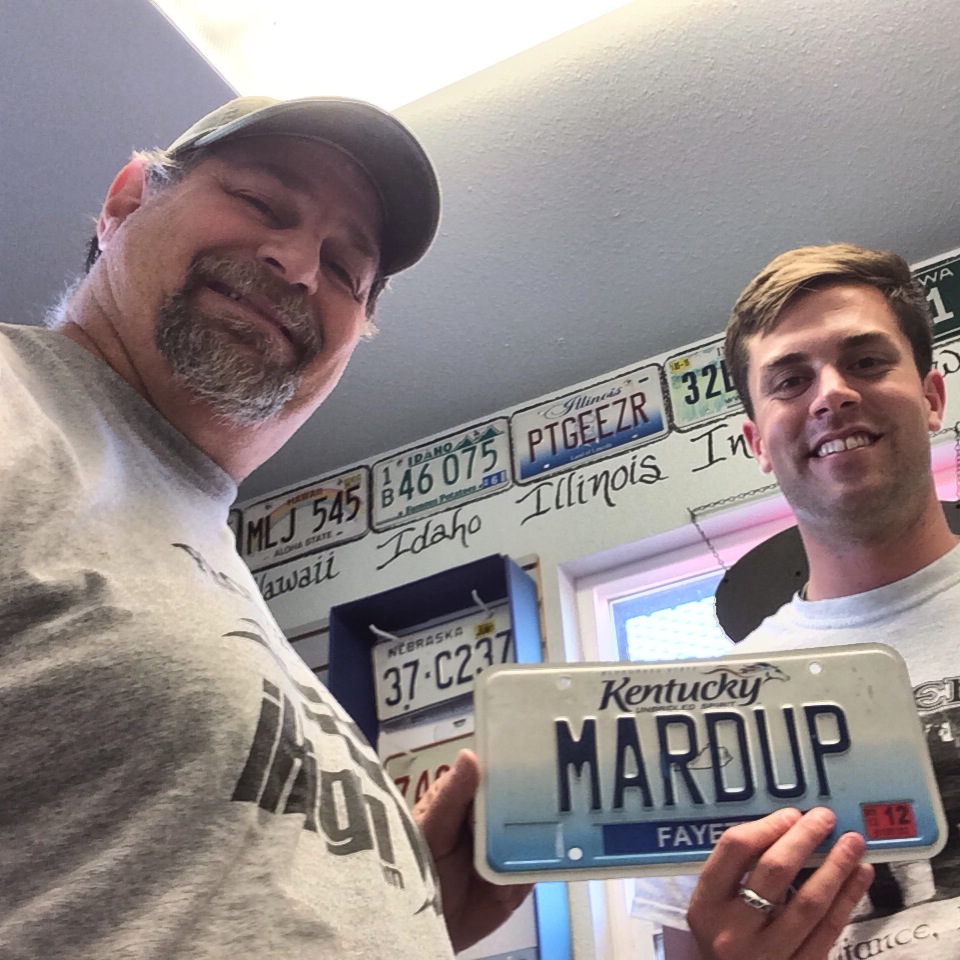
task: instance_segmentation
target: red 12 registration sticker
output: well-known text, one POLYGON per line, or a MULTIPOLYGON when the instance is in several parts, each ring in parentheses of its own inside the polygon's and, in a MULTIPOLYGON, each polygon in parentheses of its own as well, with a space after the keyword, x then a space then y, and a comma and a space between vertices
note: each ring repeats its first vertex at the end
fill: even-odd
POLYGON ((910 838, 915 837, 918 833, 913 804, 907 801, 897 802, 861 804, 866 836, 868 840, 884 840, 910 838))

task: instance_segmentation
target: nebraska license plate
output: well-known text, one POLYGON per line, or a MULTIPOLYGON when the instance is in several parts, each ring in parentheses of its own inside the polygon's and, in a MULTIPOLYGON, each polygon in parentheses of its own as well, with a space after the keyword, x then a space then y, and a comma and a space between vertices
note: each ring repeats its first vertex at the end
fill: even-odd
POLYGON ((497 606, 468 612, 460 617, 378 643, 373 647, 377 716, 381 722, 415 714, 419 711, 470 694, 476 677, 487 667, 515 660, 509 605, 503 603, 497 606))
POLYGON ((943 810, 905 665, 893 649, 876 643, 784 653, 742 654, 718 659, 647 664, 511 665, 491 668, 478 678, 475 692, 477 748, 483 772, 477 807, 476 866, 483 876, 499 884, 527 881, 697 873, 726 827, 762 817, 782 807, 829 806, 838 816, 836 831, 810 863, 816 863, 839 834, 854 830, 866 836, 869 861, 930 858, 944 846, 946 836, 943 810))

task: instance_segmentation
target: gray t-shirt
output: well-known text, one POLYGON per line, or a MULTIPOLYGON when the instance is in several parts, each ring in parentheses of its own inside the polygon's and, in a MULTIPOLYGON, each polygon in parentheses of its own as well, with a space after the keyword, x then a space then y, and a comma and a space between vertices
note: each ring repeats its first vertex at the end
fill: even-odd
POLYGON ((450 958, 430 856, 398 793, 352 722, 287 644, 238 555, 226 520, 235 492, 233 481, 101 361, 55 331, 0 325, 0 828, 0 956, 111 958, 450 958))
MULTIPOLYGON (((907 662, 917 707, 924 727, 946 813, 950 835, 946 847, 935 859, 877 866, 877 878, 828 956, 829 960, 881 957, 885 960, 955 960, 960 954, 960 725, 960 657, 956 637, 960 614, 960 546, 908 578, 861 594, 821 601, 804 601, 796 597, 770 617, 737 647, 737 652, 766 651, 881 641, 897 649, 907 662)), ((695 877, 638 881, 635 913, 671 926, 685 927, 684 912, 695 877)))

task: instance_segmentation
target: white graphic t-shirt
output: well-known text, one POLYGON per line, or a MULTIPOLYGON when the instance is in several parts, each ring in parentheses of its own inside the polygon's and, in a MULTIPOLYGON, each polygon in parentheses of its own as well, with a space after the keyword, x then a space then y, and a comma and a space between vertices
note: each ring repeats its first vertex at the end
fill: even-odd
MULTIPOLYGON (((876 865, 876 879, 831 952, 828 960, 857 960, 880 957, 884 960, 956 960, 960 955, 960 652, 955 637, 955 625, 960 622, 960 545, 934 563, 901 581, 858 595, 822 601, 802 601, 796 596, 736 647, 738 653, 796 649, 805 647, 872 642, 888 643, 904 657, 911 675, 916 705, 924 727, 946 813, 949 833, 945 849, 932 860, 876 865)), ((636 914, 671 926, 685 928, 684 914, 696 877, 637 881, 636 914)))

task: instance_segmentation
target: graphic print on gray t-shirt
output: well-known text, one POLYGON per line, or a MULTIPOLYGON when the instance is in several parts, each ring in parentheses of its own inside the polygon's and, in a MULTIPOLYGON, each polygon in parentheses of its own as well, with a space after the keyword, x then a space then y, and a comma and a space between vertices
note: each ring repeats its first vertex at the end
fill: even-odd
POLYGON ((0 941, 4 958, 110 957, 114 960, 218 960, 224 956, 316 960, 448 960, 451 955, 431 864, 402 800, 348 717, 286 642, 238 554, 226 519, 237 490, 233 481, 101 361, 56 332, 0 325, 0 671, 0 850, 0 941))

